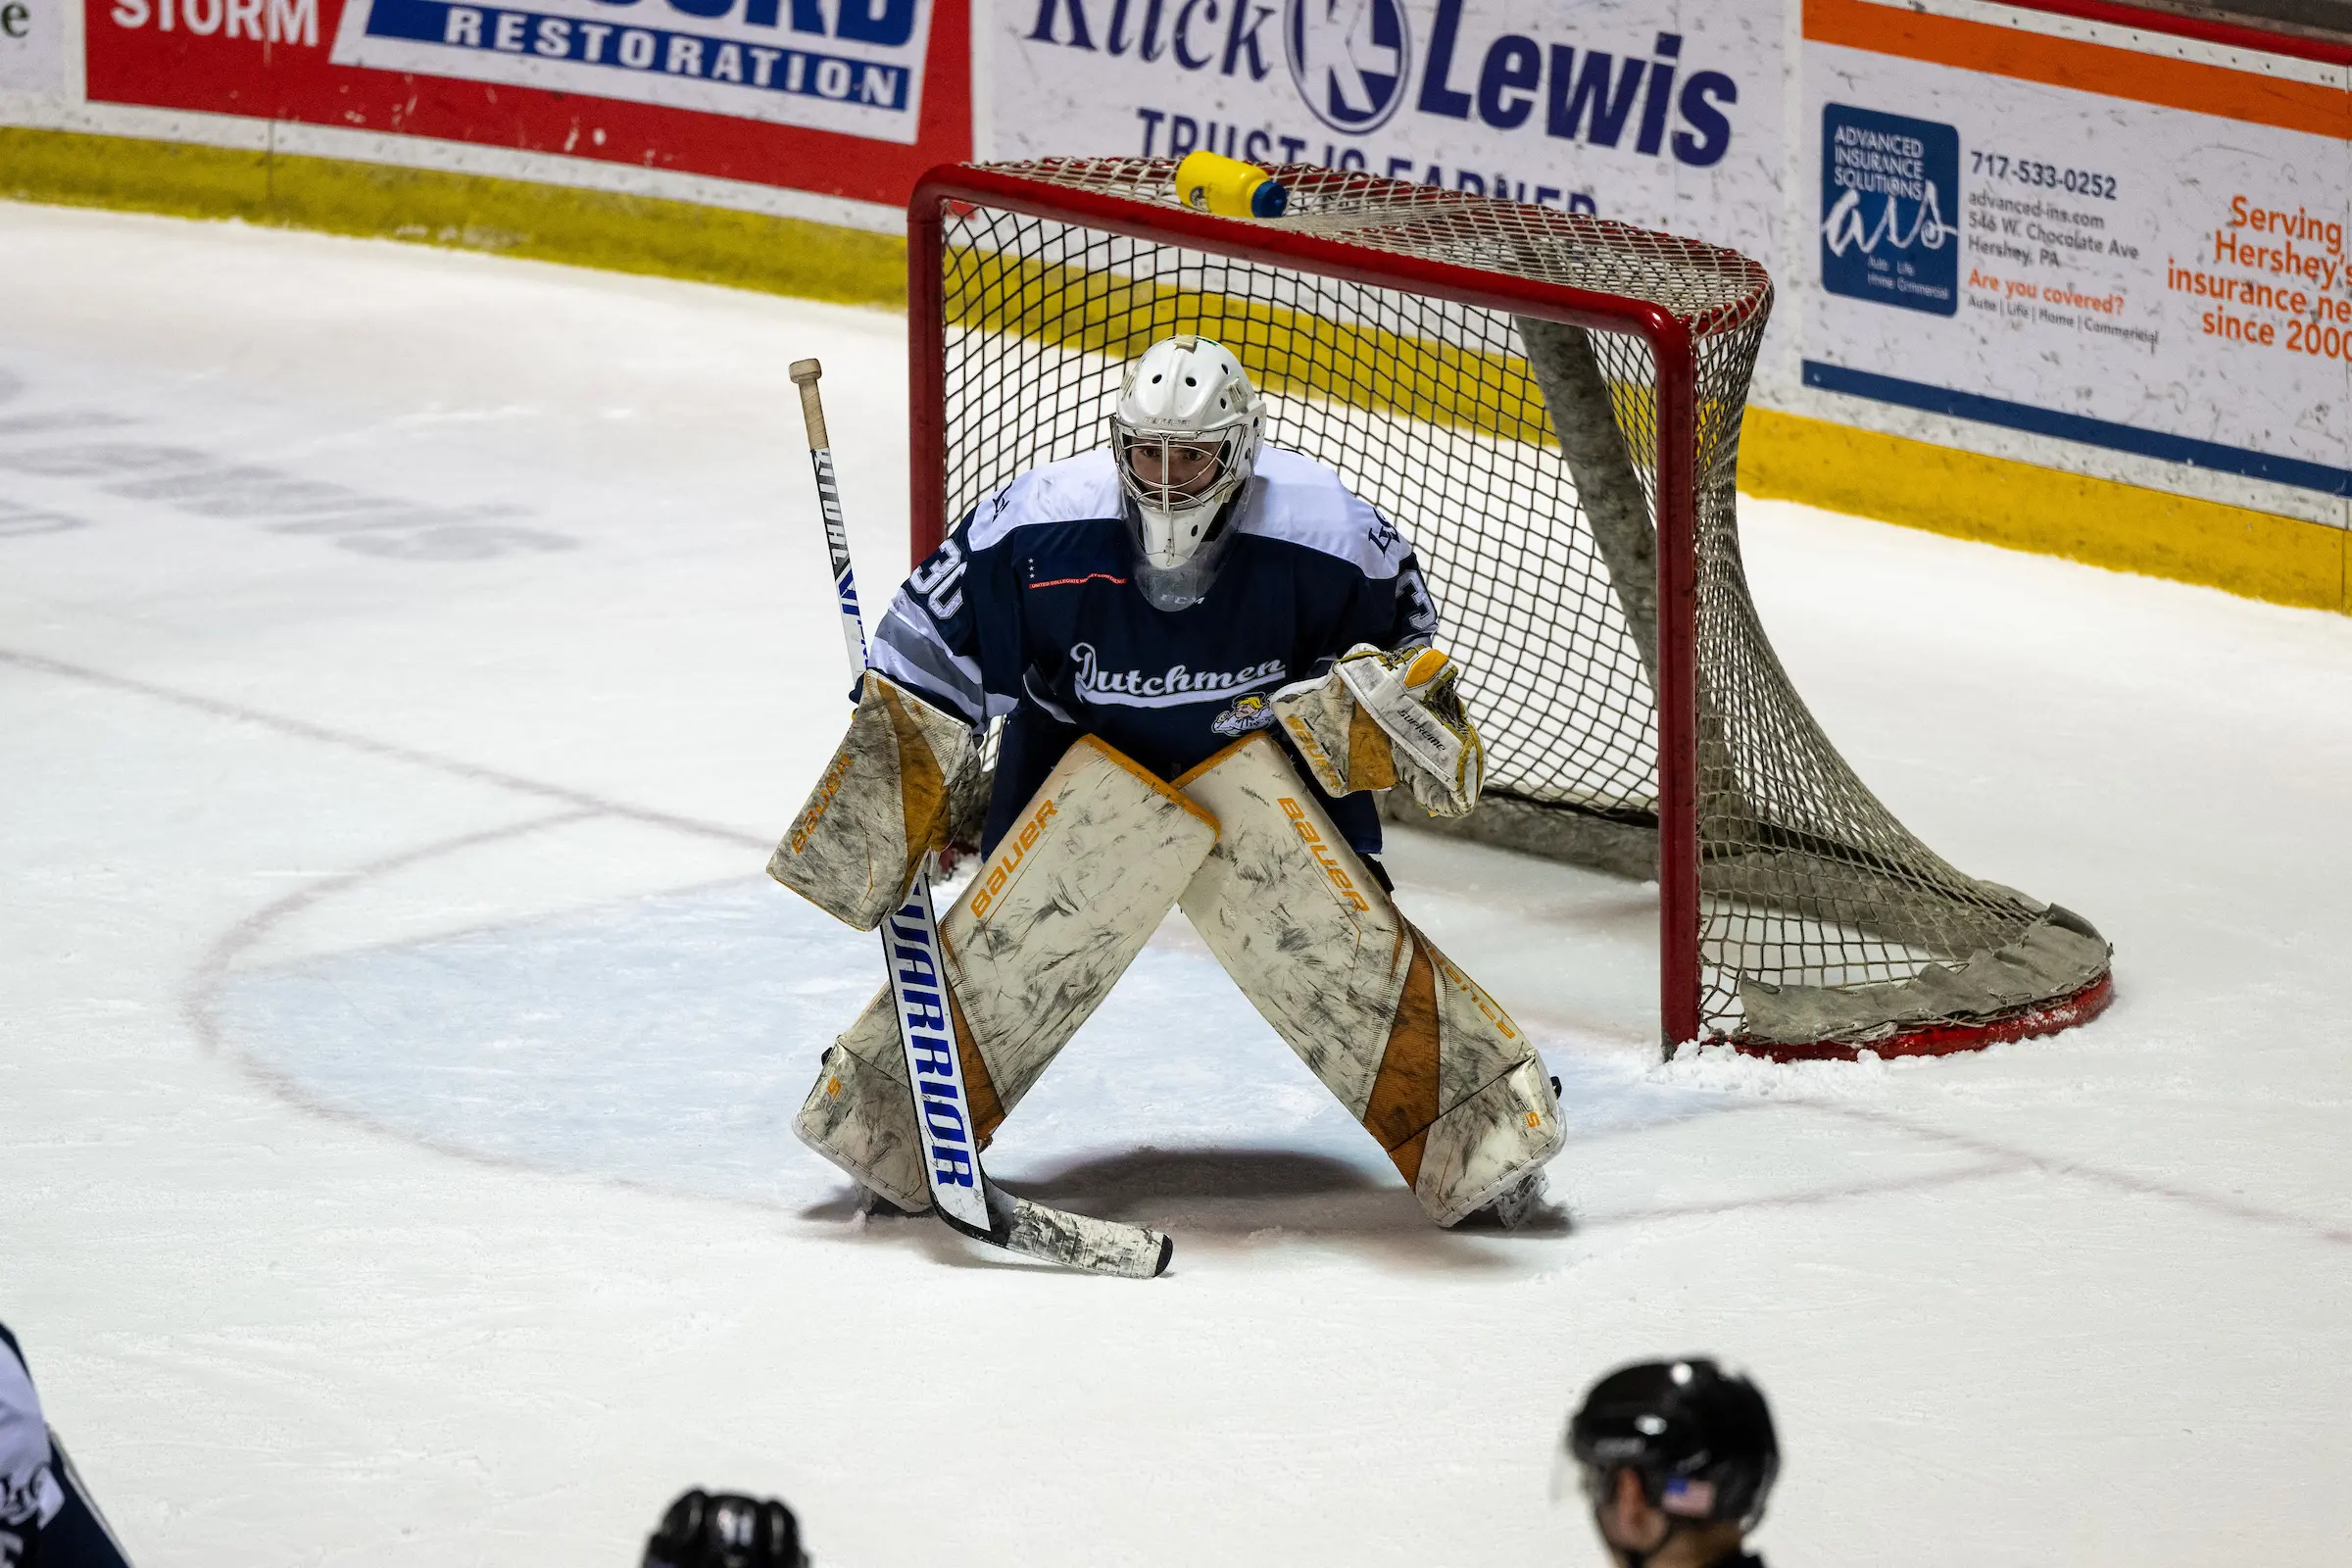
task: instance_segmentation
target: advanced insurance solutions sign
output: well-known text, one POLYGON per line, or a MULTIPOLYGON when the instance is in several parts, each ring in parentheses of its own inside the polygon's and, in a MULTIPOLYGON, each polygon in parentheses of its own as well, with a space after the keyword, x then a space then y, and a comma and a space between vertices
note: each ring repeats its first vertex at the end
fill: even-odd
POLYGON ((1107 154, 1180 155, 1200 146, 1252 161, 1306 161, 1674 228, 1768 257, 1774 253, 1782 155, 1782 4, 1772 0, 997 0, 987 37, 988 155, 1107 154))
POLYGON ((2040 438, 2283 487, 2266 502, 2325 517, 2324 502, 2352 492, 2352 110, 2343 68, 2266 57, 1961 0, 1893 7, 1861 0, 1805 0, 1805 164, 1816 169, 1819 290, 1805 294, 1802 377, 1809 387, 2040 438))

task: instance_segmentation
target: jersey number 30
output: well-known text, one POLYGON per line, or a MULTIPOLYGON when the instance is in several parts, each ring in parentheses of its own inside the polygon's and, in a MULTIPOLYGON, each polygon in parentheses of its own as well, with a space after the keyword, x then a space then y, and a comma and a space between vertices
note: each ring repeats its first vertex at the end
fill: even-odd
POLYGON ((951 619, 962 609, 963 600, 959 586, 968 564, 958 545, 951 539, 944 542, 936 553, 908 574, 907 587, 911 593, 921 598, 932 615, 941 622, 951 619))

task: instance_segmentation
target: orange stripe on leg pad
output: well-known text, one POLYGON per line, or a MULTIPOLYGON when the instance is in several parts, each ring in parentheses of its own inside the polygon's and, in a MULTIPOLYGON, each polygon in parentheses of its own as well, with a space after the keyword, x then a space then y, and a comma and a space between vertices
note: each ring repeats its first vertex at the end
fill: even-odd
MULTIPOLYGON (((1171 784, 1096 736, 1084 735, 1072 744, 1071 751, 1087 747, 1148 786, 1156 794, 1172 802, 1194 816, 1213 828, 1217 825, 1215 817, 1180 792, 1182 779, 1171 784)), ((1198 768, 1184 776, 1188 779, 1201 770, 1198 768)), ((1216 754, 1221 758, 1230 747, 1216 754)))
POLYGON ((1409 1186, 1417 1181, 1429 1127, 1439 1117, 1439 1026, 1435 971, 1427 946, 1413 932, 1411 958, 1390 1036, 1363 1116, 1363 1125, 1389 1152, 1409 1186))
POLYGON ((975 1044, 960 1002, 952 985, 947 988, 959 1063, 964 1079, 967 1100, 973 1120, 973 1133, 983 1152, 1006 1114, 996 1090, 986 1061, 975 1044))
POLYGON ((1181 791, 1195 781, 1206 775, 1245 747, 1259 743, 1272 744, 1261 731, 1253 731, 1225 746, 1170 782, 1172 788, 1181 791))

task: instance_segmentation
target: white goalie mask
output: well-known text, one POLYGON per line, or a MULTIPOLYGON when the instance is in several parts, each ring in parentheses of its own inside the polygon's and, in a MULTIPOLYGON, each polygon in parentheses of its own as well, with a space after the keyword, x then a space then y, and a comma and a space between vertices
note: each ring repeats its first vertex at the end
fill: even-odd
POLYGON ((1166 572, 1190 564, 1208 542, 1225 504, 1240 494, 1251 476, 1264 426, 1264 405, 1236 357, 1215 341, 1190 335, 1170 337, 1152 345, 1132 366, 1109 419, 1114 453, 1123 488, 1139 510, 1142 554, 1147 565, 1166 572))

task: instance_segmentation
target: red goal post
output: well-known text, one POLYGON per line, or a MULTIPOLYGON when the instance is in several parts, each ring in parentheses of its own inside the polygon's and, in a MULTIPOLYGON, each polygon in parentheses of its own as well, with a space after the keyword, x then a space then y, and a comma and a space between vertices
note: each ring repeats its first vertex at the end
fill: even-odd
POLYGON ((1762 638, 1739 564, 1733 496, 1740 416, 1773 291, 1763 268, 1736 252, 1587 217, 1307 165, 1273 170, 1292 191, 1291 213, 1275 220, 1213 217, 1176 202, 1169 159, 1051 160, 933 169, 908 204, 911 547, 918 562, 980 498, 1026 467, 1098 445, 1119 366, 1155 336, 1194 330, 1233 347, 1270 399, 1270 438, 1328 463, 1402 525, 1420 553, 1444 616, 1446 646, 1463 656, 1492 759, 1480 835, 1658 878, 1662 1040, 1722 1040, 1781 1058, 1955 1050, 2060 1028, 2094 1013, 2107 998, 2106 947, 2080 918, 1950 869, 1893 820, 1822 737, 1762 638))

